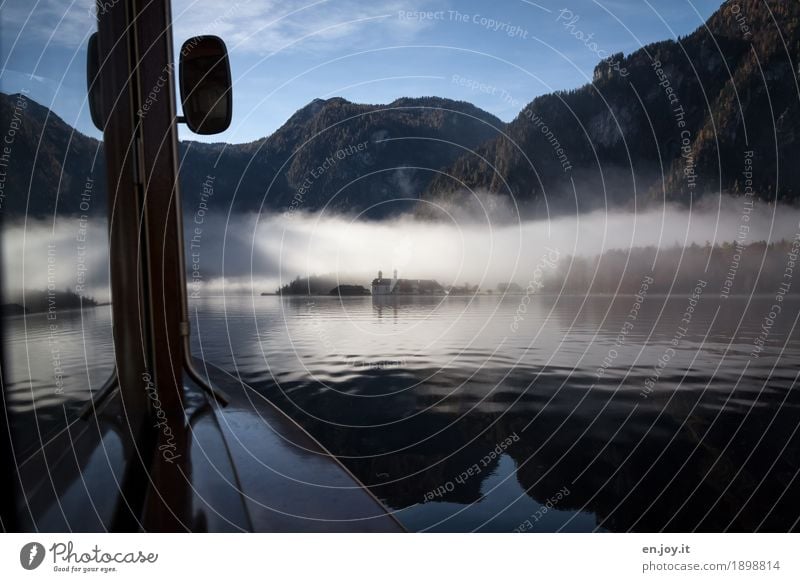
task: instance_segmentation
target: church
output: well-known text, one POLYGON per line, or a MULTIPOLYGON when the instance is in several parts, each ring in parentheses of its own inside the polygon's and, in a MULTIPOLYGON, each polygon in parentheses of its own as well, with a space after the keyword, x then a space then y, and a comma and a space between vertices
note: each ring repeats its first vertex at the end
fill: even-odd
POLYGON ((373 296, 382 295, 446 295, 445 289, 435 280, 411 279, 398 279, 398 274, 396 268, 393 273, 393 279, 383 278, 383 272, 379 270, 377 278, 373 279, 371 287, 373 296))

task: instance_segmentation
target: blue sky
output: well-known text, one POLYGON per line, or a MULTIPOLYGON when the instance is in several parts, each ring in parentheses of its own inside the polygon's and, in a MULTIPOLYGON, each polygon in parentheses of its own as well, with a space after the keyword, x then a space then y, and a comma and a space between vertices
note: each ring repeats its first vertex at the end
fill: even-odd
MULTIPOLYGON (((181 42, 192 35, 211 33, 222 37, 228 43, 234 80, 234 113, 232 127, 224 134, 202 138, 208 141, 246 142, 271 134, 295 111, 316 97, 340 96, 355 102, 387 103, 399 97, 433 95, 469 101, 507 121, 537 95, 555 90, 575 88, 588 82, 600 56, 617 52, 629 53, 650 42, 684 35, 696 29, 722 3, 718 0, 410 0, 359 1, 355 0, 232 0, 225 2, 206 0, 177 0, 173 2, 174 34, 177 51, 181 42), (591 47, 575 35, 593 35, 591 47)), ((92 135, 97 135, 89 123, 85 102, 85 43, 94 26, 90 0, 37 0, 6 0, 0 9, 0 55, 3 59, 0 86, 5 93, 27 89, 34 99, 54 109, 67 122, 92 135)), ((181 138, 196 139, 187 129, 181 128, 181 138)))

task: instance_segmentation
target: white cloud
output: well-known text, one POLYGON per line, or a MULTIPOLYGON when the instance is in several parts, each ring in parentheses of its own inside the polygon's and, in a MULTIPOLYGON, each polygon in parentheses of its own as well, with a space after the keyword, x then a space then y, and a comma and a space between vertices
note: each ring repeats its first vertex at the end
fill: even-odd
MULTIPOLYGON (((353 46, 376 40, 387 44, 410 41, 421 31, 430 26, 429 22, 398 19, 398 11, 423 9, 433 0, 390 0, 374 3, 351 0, 238 0, 223 4, 215 0, 177 0, 172 4, 174 37, 177 48, 188 37, 204 34, 215 34, 223 38, 231 50, 263 56, 278 51, 307 50, 328 50, 344 43, 353 46)), ((42 49, 52 45, 76 50, 96 28, 92 0, 77 0, 67 3, 62 0, 5 0, 2 10, 3 53, 7 53, 18 34, 22 31, 25 42, 38 44, 42 49)))
POLYGON ((350 48, 377 40, 385 44, 410 41, 430 23, 398 19, 398 11, 419 9, 428 0, 397 1, 393 0, 372 4, 355 0, 298 0, 281 2, 276 0, 240 0, 224 6, 212 0, 179 0, 173 3, 173 23, 176 46, 189 37, 202 34, 214 34, 223 38, 230 50, 263 56, 277 51, 286 52, 295 50, 324 51, 339 47, 344 43, 350 48))
POLYGON ((93 0, 75 0, 69 3, 57 0, 39 0, 33 3, 28 0, 8 0, 3 4, 2 18, 3 53, 6 57, 19 34, 25 42, 26 50, 30 50, 30 42, 40 46, 40 50, 53 46, 77 49, 96 28, 96 21, 92 11, 94 4, 93 0))

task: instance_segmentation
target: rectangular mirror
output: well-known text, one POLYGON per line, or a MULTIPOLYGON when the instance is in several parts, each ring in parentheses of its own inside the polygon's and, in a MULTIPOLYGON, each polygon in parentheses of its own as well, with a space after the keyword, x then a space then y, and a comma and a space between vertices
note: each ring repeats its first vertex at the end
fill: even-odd
POLYGON ((232 113, 231 73, 225 43, 219 37, 207 35, 190 38, 182 46, 180 56, 180 91, 185 121, 190 130, 197 134, 208 135, 220 133, 226 130, 230 125, 232 113))

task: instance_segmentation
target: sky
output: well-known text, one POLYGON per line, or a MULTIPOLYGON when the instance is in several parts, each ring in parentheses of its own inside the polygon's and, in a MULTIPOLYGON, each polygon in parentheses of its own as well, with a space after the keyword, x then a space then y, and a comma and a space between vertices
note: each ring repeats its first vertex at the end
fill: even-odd
MULTIPOLYGON (((180 128, 180 138, 237 143, 252 141, 273 133, 297 110, 316 98, 341 97, 359 103, 388 103, 400 97, 438 96, 468 101, 508 122, 537 95, 579 87, 591 81, 592 71, 601 58, 619 52, 630 53, 651 42, 683 36, 697 29, 721 4, 720 0, 383 0, 369 2, 362 0, 173 0, 173 21, 176 50, 192 35, 215 34, 227 41, 234 83, 234 113, 230 129, 215 136, 194 136, 185 126, 180 128)), ((24 89, 35 100, 51 108, 66 121, 88 135, 99 136, 89 120, 85 96, 85 45, 95 26, 92 0, 0 0, 0 90, 10 94, 24 89)))

